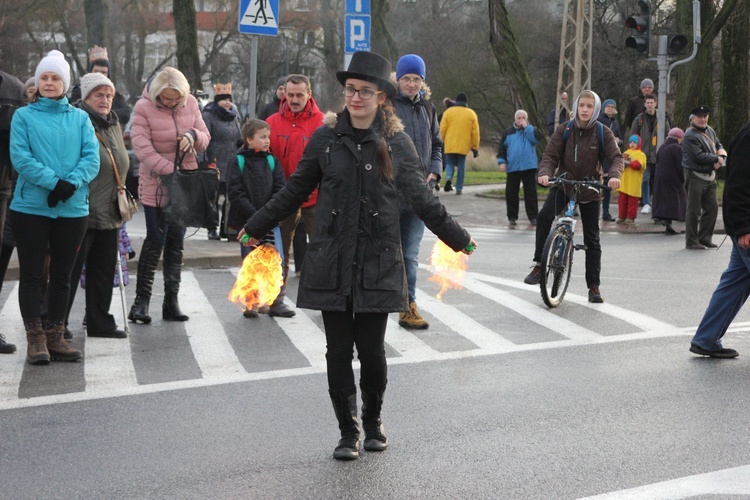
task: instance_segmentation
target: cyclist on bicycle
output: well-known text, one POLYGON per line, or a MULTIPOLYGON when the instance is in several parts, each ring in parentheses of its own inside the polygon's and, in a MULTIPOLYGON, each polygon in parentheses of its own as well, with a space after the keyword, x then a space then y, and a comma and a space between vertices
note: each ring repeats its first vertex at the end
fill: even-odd
MULTIPOLYGON (((607 126, 598 131, 597 119, 601 108, 600 96, 589 90, 583 90, 573 104, 574 116, 572 122, 560 124, 555 130, 544 152, 539 168, 538 183, 548 187, 550 176, 564 176, 570 180, 591 180, 602 181, 602 160, 610 164, 608 185, 613 189, 619 188, 623 164, 623 158, 612 131, 607 126)), ((599 235, 599 214, 601 194, 595 190, 583 189, 579 194, 580 211, 586 249, 586 281, 589 291, 588 302, 599 303, 603 302, 600 292, 601 249, 599 235)), ((523 282, 534 285, 539 284, 541 272, 540 264, 542 251, 555 217, 566 207, 571 190, 555 185, 551 189, 537 219, 534 266, 523 282)))

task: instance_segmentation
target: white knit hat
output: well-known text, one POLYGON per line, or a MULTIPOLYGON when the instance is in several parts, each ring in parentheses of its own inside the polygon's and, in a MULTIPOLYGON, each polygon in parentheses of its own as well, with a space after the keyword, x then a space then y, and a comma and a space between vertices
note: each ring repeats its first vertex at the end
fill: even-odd
POLYGON ((46 72, 54 72, 62 78, 64 86, 63 93, 67 93, 70 86, 71 73, 70 72, 70 66, 61 52, 57 50, 52 50, 41 60, 36 69, 35 74, 35 82, 38 88, 39 84, 39 77, 46 72))
POLYGON ((84 75, 80 83, 81 91, 81 100, 85 100, 93 90, 100 86, 108 86, 114 91, 116 90, 114 84, 107 77, 100 73, 89 73, 84 75))

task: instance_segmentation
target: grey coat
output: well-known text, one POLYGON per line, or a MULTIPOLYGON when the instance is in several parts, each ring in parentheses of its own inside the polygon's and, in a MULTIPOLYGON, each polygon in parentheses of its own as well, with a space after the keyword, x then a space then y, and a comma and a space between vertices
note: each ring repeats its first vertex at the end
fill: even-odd
POLYGON ((215 162, 217 167, 220 171, 220 179, 224 182, 227 178, 229 167, 234 161, 241 142, 241 123, 240 119, 236 114, 232 120, 226 120, 221 117, 228 118, 226 114, 222 115, 223 107, 219 112, 218 107, 215 103, 210 103, 202 110, 202 117, 211 136, 211 140, 205 152, 205 159, 209 162, 215 162))
POLYGON ((426 184, 422 164, 410 139, 403 131, 403 126, 395 114, 388 117, 382 136, 372 128, 358 141, 350 124, 348 110, 337 115, 327 114, 326 124, 315 131, 294 174, 288 180, 286 186, 245 224, 245 232, 259 239, 272 229, 276 223, 291 214, 306 201, 313 190, 319 186, 315 218, 301 276, 297 307, 328 311, 345 311, 350 298, 354 312, 393 312, 408 310, 408 298, 402 250, 400 241, 399 208, 401 200, 408 200, 416 213, 435 234, 456 252, 462 249, 470 242, 470 235, 454 221, 426 184), (393 175, 390 179, 382 177, 376 158, 376 149, 381 137, 385 138, 393 165, 393 175))
POLYGON ((106 146, 99 140, 100 166, 98 174, 89 184, 89 206, 88 229, 101 230, 109 230, 118 228, 122 223, 117 202, 117 186, 112 163, 107 148, 109 148, 116 162, 121 181, 124 185, 129 166, 129 157, 123 140, 122 131, 118 121, 118 115, 113 111, 106 117, 102 117, 85 103, 81 101, 78 106, 88 113, 95 130, 102 136, 106 146))

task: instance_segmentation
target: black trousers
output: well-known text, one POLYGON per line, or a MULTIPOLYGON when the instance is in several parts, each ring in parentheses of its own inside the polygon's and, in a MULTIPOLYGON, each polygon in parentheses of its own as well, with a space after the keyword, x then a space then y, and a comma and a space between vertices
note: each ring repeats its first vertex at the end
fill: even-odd
POLYGON ((86 233, 71 276, 71 285, 66 319, 66 323, 74 302, 84 262, 86 266, 86 288, 85 290, 87 331, 92 332, 106 332, 116 330, 116 323, 114 318, 109 312, 113 291, 114 276, 116 268, 116 260, 119 256, 118 247, 118 236, 119 228, 107 230, 88 229, 86 233))
POLYGON ((353 359, 353 350, 355 346, 361 366, 360 381, 363 386, 375 389, 385 388, 387 380, 387 367, 384 344, 384 340, 388 316, 388 313, 353 313, 350 301, 346 312, 322 311, 327 343, 327 351, 326 355, 329 390, 338 390, 356 387, 352 363, 353 359))
POLYGON ((40 282, 45 263, 45 255, 49 249, 50 261, 49 267, 48 308, 48 319, 54 321, 63 321, 67 313, 71 274, 76 260, 77 254, 86 230, 88 217, 51 219, 47 217, 12 211, 13 231, 18 253, 20 277, 19 282, 19 302, 22 316, 24 320, 41 318, 40 293, 40 282))
MULTIPOLYGON (((586 280, 588 288, 600 285, 601 259, 601 252, 599 222, 599 215, 600 201, 581 203, 579 207, 583 229, 584 243, 587 247, 585 256, 586 280)), ((569 199, 561 189, 553 186, 538 216, 538 222, 536 228, 536 242, 534 258, 534 262, 540 262, 543 248, 555 217, 565 209, 569 199)))
POLYGON ((507 173, 506 190, 506 204, 508 219, 514 221, 518 219, 519 211, 519 195, 521 182, 523 183, 525 211, 530 221, 537 219, 539 210, 538 205, 538 199, 536 190, 537 182, 537 169, 530 169, 521 171, 507 173))

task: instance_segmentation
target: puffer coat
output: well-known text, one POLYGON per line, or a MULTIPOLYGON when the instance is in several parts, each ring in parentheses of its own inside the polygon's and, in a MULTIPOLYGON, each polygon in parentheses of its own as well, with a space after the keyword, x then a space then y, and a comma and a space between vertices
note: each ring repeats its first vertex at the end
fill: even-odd
POLYGON ((297 307, 329 311, 345 311, 350 296, 354 312, 392 312, 408 310, 406 279, 400 240, 399 207, 401 199, 409 200, 414 210, 430 230, 455 251, 463 249, 471 240, 469 235, 448 213, 426 184, 421 162, 399 119, 392 114, 383 128, 393 164, 393 179, 383 178, 376 163, 376 146, 380 136, 372 127, 364 138, 358 141, 351 126, 348 111, 344 110, 340 115, 327 114, 325 125, 316 131, 307 147, 295 173, 288 179, 286 187, 248 221, 244 231, 259 239, 274 227, 276 223, 294 212, 319 185, 319 192, 315 217, 300 282, 297 307))
MULTIPOLYGON (((165 207, 168 203, 168 195, 166 187, 161 182, 161 176, 173 173, 175 168, 175 157, 177 149, 177 137, 187 132, 192 132, 195 138, 194 149, 198 152, 204 151, 210 142, 211 137, 202 118, 196 99, 189 94, 185 104, 179 104, 172 110, 160 104, 152 104, 148 84, 134 108, 132 122, 132 138, 133 148, 140 162, 139 181, 139 200, 144 205, 154 207, 165 207)), ((184 158, 182 168, 189 170, 199 168, 195 154, 188 153, 184 158)))
POLYGON ((220 172, 220 181, 225 182, 227 178, 229 167, 233 161, 242 142, 241 129, 241 122, 236 109, 231 112, 212 102, 203 109, 202 116, 211 137, 210 142, 205 152, 205 159, 210 163, 214 161, 220 172))
POLYGON ((117 202, 117 185, 113 166, 107 148, 109 148, 116 163, 121 182, 124 184, 129 166, 129 157, 124 142, 118 116, 114 110, 108 116, 102 117, 84 102, 80 100, 78 107, 87 112, 94 127, 95 132, 99 133, 105 142, 106 146, 97 139, 99 145, 100 165, 99 174, 89 183, 89 208, 88 229, 101 230, 109 230, 118 228, 122 222, 117 202))

